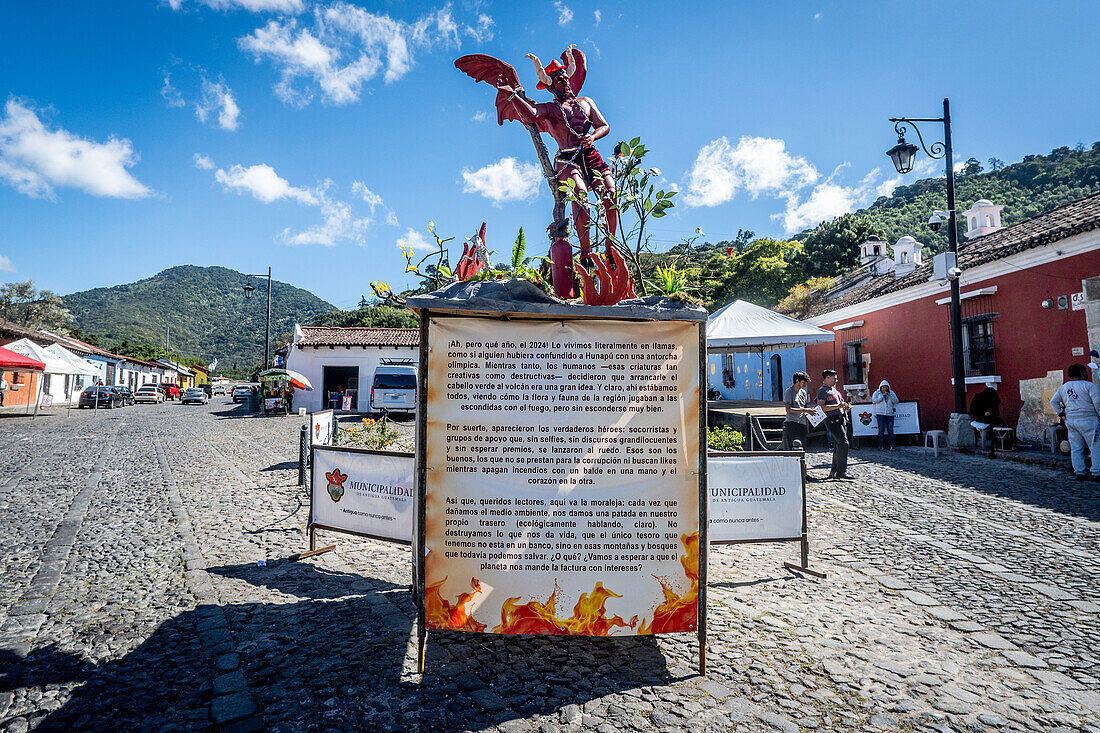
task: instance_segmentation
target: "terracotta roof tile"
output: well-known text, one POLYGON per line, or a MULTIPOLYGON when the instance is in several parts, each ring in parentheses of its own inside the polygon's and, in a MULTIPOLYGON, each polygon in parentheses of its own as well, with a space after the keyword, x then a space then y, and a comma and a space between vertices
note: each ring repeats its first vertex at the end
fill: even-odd
MULTIPOLYGON (((1100 228, 1100 193, 1096 193, 1032 218, 959 245, 958 266, 965 270, 1027 250, 1047 245, 1080 233, 1100 228)), ((932 275, 932 264, 929 260, 907 276, 895 279, 892 273, 870 277, 864 268, 860 268, 865 281, 852 288, 852 282, 859 280, 860 272, 845 274, 829 293, 840 293, 815 305, 801 318, 812 318, 916 285, 928 282, 932 275)))
POLYGON ((297 346, 396 346, 419 347, 419 329, 357 327, 303 327, 301 329, 304 338, 297 342, 297 346))

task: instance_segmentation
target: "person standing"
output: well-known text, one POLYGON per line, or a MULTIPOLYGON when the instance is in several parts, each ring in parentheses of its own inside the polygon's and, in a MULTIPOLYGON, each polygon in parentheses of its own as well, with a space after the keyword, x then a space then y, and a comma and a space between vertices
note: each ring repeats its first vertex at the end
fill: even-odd
POLYGON ((899 400, 887 380, 882 380, 877 391, 872 396, 873 409, 876 419, 878 431, 878 445, 880 450, 884 450, 886 442, 883 438, 888 434, 888 447, 891 451, 895 450, 894 439, 894 425, 897 405, 899 400))
POLYGON ((783 450, 795 450, 794 441, 801 441, 800 448, 804 449, 809 426, 807 415, 815 412, 811 406, 806 388, 809 382, 809 377, 805 372, 799 371, 793 375, 792 384, 784 391, 783 400, 786 414, 783 424, 783 450))
POLYGON ((1073 470, 1078 480, 1090 479, 1085 458, 1085 447, 1088 446, 1092 461, 1091 476, 1092 480, 1100 480, 1100 389, 1088 379, 1087 369, 1082 363, 1068 366, 1067 372, 1070 380, 1061 386, 1050 401, 1052 408, 1064 419, 1071 448, 1071 459, 1073 470))
POLYGON ((3 407, 6 394, 6 392, 10 386, 4 377, 4 373, 0 371, 0 407, 3 407))
POLYGON ((849 443, 847 433, 847 415, 851 405, 845 400, 836 386, 837 372, 831 369, 826 369, 822 371, 823 385, 819 388, 816 401, 826 414, 825 424, 828 432, 833 438, 832 464, 829 479, 850 479, 854 478, 847 472, 847 464, 849 443))

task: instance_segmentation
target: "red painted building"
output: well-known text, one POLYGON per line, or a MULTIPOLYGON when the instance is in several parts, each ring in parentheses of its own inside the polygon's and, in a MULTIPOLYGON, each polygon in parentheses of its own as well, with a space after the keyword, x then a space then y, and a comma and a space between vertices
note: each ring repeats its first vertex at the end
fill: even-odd
MULTIPOLYGON (((1100 193, 1006 228, 1000 226, 1000 208, 982 199, 963 215, 969 241, 959 244, 959 257, 967 405, 976 393, 991 384, 999 391, 1002 417, 1026 439, 1054 418, 1043 396, 1063 381, 1065 367, 1074 362, 1087 363, 1089 348, 1084 305, 1083 280, 1100 274, 1100 193)), ((816 381, 824 367, 836 369, 853 402, 865 402, 883 378, 888 380, 902 400, 920 400, 921 429, 945 429, 954 406, 949 311, 949 282, 933 278, 933 263, 921 261, 919 242, 905 236, 893 247, 893 258, 887 257, 886 242, 870 240, 861 245, 861 268, 842 277, 803 317, 807 323, 836 332, 834 342, 806 347, 807 370, 816 381)))

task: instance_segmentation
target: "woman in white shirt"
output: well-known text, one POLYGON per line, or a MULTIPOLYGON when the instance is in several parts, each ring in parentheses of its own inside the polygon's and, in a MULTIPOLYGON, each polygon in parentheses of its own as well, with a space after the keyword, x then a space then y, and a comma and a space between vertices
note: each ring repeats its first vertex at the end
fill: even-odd
POLYGON ((888 434, 889 450, 895 450, 894 441, 894 425, 896 409, 899 400, 887 380, 881 380, 879 387, 872 397, 878 430, 878 443, 880 451, 886 448, 884 437, 888 434))

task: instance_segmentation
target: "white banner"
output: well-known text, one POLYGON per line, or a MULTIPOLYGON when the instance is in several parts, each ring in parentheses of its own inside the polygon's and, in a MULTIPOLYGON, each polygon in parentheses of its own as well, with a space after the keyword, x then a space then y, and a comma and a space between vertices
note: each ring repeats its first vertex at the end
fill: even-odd
POLYGON ((335 422, 333 410, 323 410, 311 414, 310 440, 312 445, 332 445, 335 437, 335 422))
MULTIPOLYGON (((877 421, 874 414, 873 404, 869 403, 852 404, 851 414, 852 432, 854 437, 877 437, 878 433, 877 421)), ((894 427, 894 435, 920 434, 918 402, 899 402, 896 407, 894 427)))
POLYGON ((698 611, 699 523, 699 324, 683 322, 630 322, 607 320, 497 320, 440 317, 430 322, 428 364, 425 526, 426 625, 433 628, 512 634, 628 635, 696 630, 698 611))
POLYGON ((409 454, 388 454, 326 448, 314 448, 313 455, 311 504, 313 524, 333 529, 411 544, 415 517, 414 506, 415 485, 413 456, 409 454))
POLYGON ((707 463, 710 504, 710 542, 788 539, 798 538, 802 535, 803 495, 801 460, 799 456, 747 455, 710 456, 707 463))

